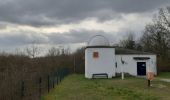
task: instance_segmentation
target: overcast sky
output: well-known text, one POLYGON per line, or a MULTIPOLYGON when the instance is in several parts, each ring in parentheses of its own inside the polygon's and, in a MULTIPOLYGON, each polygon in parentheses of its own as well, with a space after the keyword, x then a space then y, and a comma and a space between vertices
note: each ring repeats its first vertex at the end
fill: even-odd
POLYGON ((51 46, 55 46, 62 45, 68 46, 72 49, 74 49, 85 44, 91 36, 98 34, 102 34, 108 38, 111 43, 116 43, 126 35, 128 31, 134 31, 137 37, 141 36, 141 31, 143 30, 145 25, 151 21, 154 14, 160 7, 164 7, 170 4, 170 0, 0 0, 0 50, 10 51, 16 48, 21 48, 26 47, 33 42, 35 42, 41 46, 46 48, 51 46))

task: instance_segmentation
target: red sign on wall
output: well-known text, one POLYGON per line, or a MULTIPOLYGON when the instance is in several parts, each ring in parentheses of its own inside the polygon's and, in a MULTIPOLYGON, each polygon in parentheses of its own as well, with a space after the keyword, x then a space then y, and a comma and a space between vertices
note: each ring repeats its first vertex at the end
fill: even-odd
POLYGON ((99 53, 97 52, 93 52, 93 58, 98 58, 99 57, 99 53))

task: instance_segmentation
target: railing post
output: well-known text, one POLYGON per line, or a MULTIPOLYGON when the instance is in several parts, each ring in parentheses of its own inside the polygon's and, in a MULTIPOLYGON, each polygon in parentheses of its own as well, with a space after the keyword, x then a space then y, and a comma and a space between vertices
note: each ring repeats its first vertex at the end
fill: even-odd
POLYGON ((55 76, 53 74, 52 81, 52 86, 54 89, 55 81, 55 76))
POLYGON ((40 76, 39 81, 39 97, 41 97, 41 88, 42 78, 40 76))
POLYGON ((23 79, 21 82, 21 98, 25 97, 24 96, 24 92, 25 88, 24 84, 25 86, 23 79))
POLYGON ((50 76, 48 74, 47 80, 47 82, 48 94, 50 90, 50 76))
POLYGON ((59 71, 59 77, 61 83, 61 77, 62 79, 61 74, 61 68, 59 71))

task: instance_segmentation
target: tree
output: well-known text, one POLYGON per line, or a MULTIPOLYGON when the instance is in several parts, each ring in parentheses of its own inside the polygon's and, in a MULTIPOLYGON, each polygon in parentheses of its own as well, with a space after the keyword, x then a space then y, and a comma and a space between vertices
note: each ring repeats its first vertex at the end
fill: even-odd
POLYGON ((133 32, 129 32, 127 36, 127 38, 125 38, 125 39, 120 41, 120 46, 124 48, 131 49, 135 49, 135 43, 136 45, 134 38, 134 33, 133 32))
POLYGON ((78 48, 73 54, 74 59, 73 57, 74 61, 74 72, 79 73, 84 73, 85 72, 84 68, 85 70, 85 54, 84 56, 85 52, 85 47, 80 47, 82 48, 78 48))
POLYGON ((168 8, 163 8, 159 9, 159 11, 158 15, 154 18, 152 23, 146 25, 145 28, 144 33, 141 39, 141 43, 143 47, 144 50, 147 51, 151 51, 159 55, 164 58, 168 56, 169 55, 170 43, 170 8, 166 7, 168 8))
POLYGON ((65 55, 69 55, 71 52, 70 47, 68 47, 64 49, 64 53, 65 55))
POLYGON ((48 51, 47 56, 56 56, 60 55, 60 50, 59 49, 55 47, 51 47, 48 51))
POLYGON ((14 55, 21 56, 27 56, 24 51, 25 50, 19 49, 21 48, 16 48, 15 51, 14 55))
POLYGON ((31 57, 32 58, 34 58, 40 54, 40 49, 36 43, 34 42, 32 42, 31 46, 26 48, 25 50, 26 50, 27 55, 31 57))

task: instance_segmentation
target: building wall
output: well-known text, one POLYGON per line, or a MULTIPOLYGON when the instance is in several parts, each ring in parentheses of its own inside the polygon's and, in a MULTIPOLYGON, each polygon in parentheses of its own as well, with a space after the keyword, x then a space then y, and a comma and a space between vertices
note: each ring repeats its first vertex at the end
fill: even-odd
POLYGON ((115 70, 116 70, 116 73, 121 73, 123 68, 123 71, 132 75, 138 76, 137 75, 137 62, 146 62, 146 72, 150 71, 155 73, 156 76, 157 74, 157 68, 156 59, 156 55, 135 55, 131 54, 133 55, 116 55, 116 60, 117 66, 115 70), (146 60, 134 60, 133 57, 149 57, 152 59, 146 60), (122 64, 122 61, 126 62, 124 63, 126 64, 122 64))
POLYGON ((111 76, 115 76, 115 49, 113 48, 87 48, 85 51, 85 77, 88 78, 92 78, 93 73, 94 74, 101 73, 107 73, 110 79, 111 78, 113 77, 111 76), (99 57, 97 58, 93 58, 93 52, 97 52, 99 53, 99 57))

